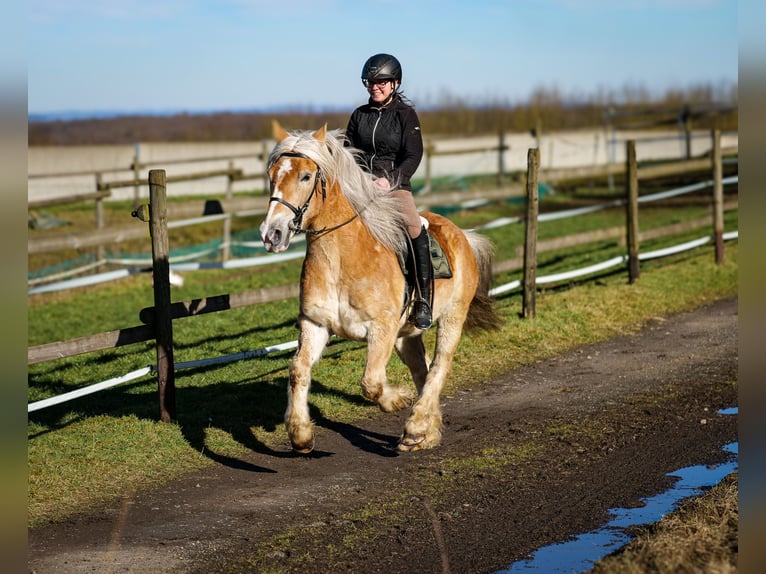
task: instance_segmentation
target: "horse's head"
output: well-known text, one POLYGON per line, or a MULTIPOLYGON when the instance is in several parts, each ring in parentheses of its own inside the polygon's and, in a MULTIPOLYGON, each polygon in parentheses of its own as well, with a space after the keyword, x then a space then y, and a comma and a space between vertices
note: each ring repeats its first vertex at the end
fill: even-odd
POLYGON ((305 141, 301 142, 301 138, 311 137, 318 144, 323 144, 327 134, 326 125, 313 133, 300 136, 291 135, 281 127, 275 120, 272 126, 277 143, 269 159, 268 174, 270 189, 270 200, 267 215, 260 227, 261 238, 267 251, 280 252, 286 249, 295 234, 304 230, 304 217, 311 206, 312 199, 317 195, 324 195, 326 184, 325 177, 319 165, 296 147, 304 148, 305 141))

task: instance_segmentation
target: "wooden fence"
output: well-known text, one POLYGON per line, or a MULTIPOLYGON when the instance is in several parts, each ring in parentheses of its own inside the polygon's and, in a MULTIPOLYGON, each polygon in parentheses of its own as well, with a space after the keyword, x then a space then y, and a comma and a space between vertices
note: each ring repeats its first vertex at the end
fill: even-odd
MULTIPOLYGON (((140 177, 140 172, 155 165, 184 164, 223 161, 229 163, 227 168, 203 171, 167 177, 166 184, 180 182, 224 177, 228 180, 224 194, 227 200, 233 199, 233 183, 238 181, 257 180, 261 182, 261 188, 265 190, 267 181, 265 172, 253 173, 244 173, 242 169, 235 167, 235 159, 257 159, 264 163, 269 156, 268 141, 263 141, 263 152, 251 154, 197 157, 157 162, 140 162, 136 154, 129 167, 97 171, 61 172, 29 175, 29 179, 42 179, 49 178, 92 175, 94 178, 95 192, 78 194, 65 197, 30 201, 27 206, 32 209, 90 201, 95 201, 97 228, 102 228, 103 220, 98 216, 102 201, 111 197, 113 189, 134 187, 134 208, 140 203, 140 188, 147 186, 147 180, 140 177), (132 171, 134 175, 131 179, 104 181, 104 174, 132 171)), ((431 162, 433 157, 438 156, 490 152, 498 153, 498 183, 502 183, 505 172, 502 153, 510 148, 504 144, 504 134, 500 133, 498 145, 489 147, 469 147, 452 150, 437 150, 433 143, 427 143, 424 149, 424 160, 426 167, 425 190, 431 190, 431 162)))
MULTIPOLYGON (((28 365, 151 340, 156 340, 160 419, 167 421, 175 418, 174 375, 172 321, 176 319, 237 308, 244 306, 281 300, 298 296, 299 288, 297 284, 204 298, 185 302, 172 303, 170 295, 168 238, 167 229, 166 179, 164 170, 151 170, 148 179, 150 190, 149 224, 152 243, 154 306, 140 311, 139 316, 144 325, 74 339, 35 346, 28 348, 28 365)), ((536 275, 537 255, 541 250, 562 247, 562 237, 543 246, 537 243, 539 149, 529 149, 526 182, 527 215, 525 222, 525 244, 523 258, 523 316, 530 319, 535 316, 536 275)), ((629 281, 634 282, 639 276, 639 246, 641 237, 638 226, 638 182, 642 173, 636 166, 635 141, 627 141, 625 196, 627 200, 625 227, 629 281)), ((720 142, 720 135, 716 130, 713 134, 714 147, 708 167, 713 176, 712 225, 715 242, 715 259, 718 264, 723 263, 723 214, 724 210, 720 142)), ((497 263, 492 272, 497 273, 519 267, 517 260, 497 263)), ((570 238, 570 244, 596 240, 592 233, 584 237, 570 238)), ((677 225, 668 227, 673 234, 679 230, 677 225)), ((710 219, 695 224, 710 225, 710 219)))
MULTIPOLYGON (((30 205, 30 207, 96 200, 97 225, 95 230, 72 234, 62 234, 30 238, 28 242, 28 254, 50 253, 64 250, 102 247, 106 244, 145 238, 145 230, 137 228, 133 225, 104 228, 102 200, 109 196, 110 191, 103 191, 55 200, 44 200, 30 205)), ((217 218, 223 221, 222 229, 223 261, 229 257, 225 247, 230 244, 231 219, 238 217, 247 217, 264 213, 268 205, 268 199, 265 195, 257 197, 235 197, 218 200, 221 214, 200 219, 205 212, 206 200, 189 201, 182 204, 171 203, 167 206, 169 218, 173 220, 173 228, 212 222, 217 218)), ((502 188, 483 190, 467 190, 415 196, 418 205, 425 207, 441 204, 455 204, 476 200, 493 200, 524 196, 526 185, 519 183, 506 183, 502 188)), ((563 181, 600 179, 612 175, 624 175, 626 168, 625 162, 598 166, 544 170, 539 175, 539 180, 549 184, 563 181)), ((701 158, 637 167, 638 180, 644 180, 675 175, 709 172, 711 158, 701 158)), ((737 154, 737 148, 722 149, 718 146, 719 154, 737 154)), ((167 178, 167 183, 172 183, 176 178, 167 178)))
MULTIPOLYGON (((140 171, 157 163, 140 162, 136 154, 129 168, 134 174, 132 179, 104 181, 104 175, 126 170, 113 169, 109 170, 41 174, 29 175, 30 179, 49 178, 67 176, 94 175, 95 191, 58 198, 30 201, 27 208, 34 209, 93 201, 95 209, 95 230, 83 233, 33 238, 28 242, 28 254, 48 253, 70 249, 97 248, 97 259, 103 259, 104 244, 140 239, 144 233, 133 226, 105 230, 104 215, 104 201, 111 197, 113 189, 134 187, 134 209, 140 204, 140 188, 148 185, 147 180, 140 178, 140 171)), ((218 201, 221 207, 223 260, 228 259, 231 236, 231 217, 246 216, 265 212, 267 205, 267 197, 234 198, 233 182, 248 180, 260 180, 262 187, 266 187, 266 173, 246 173, 233 165, 236 159, 257 159, 264 162, 269 154, 268 143, 264 140, 262 153, 187 158, 162 162, 162 165, 228 161, 228 168, 204 171, 166 177, 166 184, 188 181, 225 177, 227 181, 224 199, 218 201)), ((500 132, 498 145, 493 147, 470 147, 439 152, 432 143, 425 146, 424 157, 426 166, 425 191, 431 190, 431 161, 434 156, 457 155, 472 153, 496 152, 498 156, 497 184, 504 182, 503 152, 510 148, 504 144, 504 135, 500 132)), ((203 201, 189 201, 184 205, 167 206, 174 219, 189 217, 188 223, 176 223, 176 227, 205 223, 195 217, 203 214, 203 201)), ((464 192, 461 201, 471 199, 464 192)), ((439 194, 442 200, 450 200, 445 194, 439 194)), ((497 190, 501 194, 507 194, 509 190, 497 190)), ((427 205, 431 200, 425 199, 427 205)))

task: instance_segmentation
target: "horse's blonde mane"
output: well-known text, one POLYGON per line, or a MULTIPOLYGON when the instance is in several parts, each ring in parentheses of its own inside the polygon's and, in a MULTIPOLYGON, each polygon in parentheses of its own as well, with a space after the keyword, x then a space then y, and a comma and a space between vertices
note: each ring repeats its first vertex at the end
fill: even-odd
POLYGON ((344 130, 336 129, 327 132, 324 142, 317 140, 311 131, 293 131, 275 146, 270 156, 270 163, 284 152, 295 152, 303 154, 315 162, 324 173, 328 186, 339 183, 340 189, 373 237, 386 247, 396 252, 405 252, 406 246, 404 236, 405 228, 399 201, 390 194, 383 191, 375 184, 373 176, 359 166, 356 160, 359 150, 344 146, 344 130))

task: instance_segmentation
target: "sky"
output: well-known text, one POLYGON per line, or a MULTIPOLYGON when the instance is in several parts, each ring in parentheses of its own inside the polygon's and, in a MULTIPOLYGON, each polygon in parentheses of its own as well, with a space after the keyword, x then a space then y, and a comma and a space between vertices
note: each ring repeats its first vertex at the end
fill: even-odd
POLYGON ((738 9, 737 0, 259 0, 27 0, 27 98, 29 114, 52 114, 64 112, 199 112, 280 109, 352 109, 368 98, 359 78, 366 58, 381 51, 395 55, 403 63, 403 92, 420 107, 458 100, 469 104, 525 102, 536 89, 553 90, 574 99, 639 87, 655 95, 699 85, 736 85, 738 81, 738 9))

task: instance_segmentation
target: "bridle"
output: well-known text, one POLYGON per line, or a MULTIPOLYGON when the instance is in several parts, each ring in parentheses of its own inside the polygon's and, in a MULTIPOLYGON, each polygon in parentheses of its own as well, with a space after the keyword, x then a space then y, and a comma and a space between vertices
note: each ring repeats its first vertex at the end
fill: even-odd
POLYGON ((321 168, 316 162, 306 155, 301 152, 284 152, 273 158, 268 165, 269 170, 279 160, 283 157, 294 157, 308 159, 315 163, 317 168, 311 192, 301 207, 299 208, 279 197, 270 197, 269 202, 277 202, 287 207, 293 212, 295 216, 289 225, 295 233, 303 233, 315 235, 319 235, 333 231, 353 221, 359 215, 355 213, 351 218, 340 224, 329 228, 326 227, 320 230, 311 230, 302 228, 303 218, 317 189, 321 185, 321 193, 323 202, 326 198, 326 178, 321 168))
MULTIPOLYGON (((311 192, 303 205, 299 208, 284 200, 278 197, 270 197, 269 202, 275 201, 287 207, 293 212, 295 216, 291 222, 290 225, 296 233, 305 232, 302 228, 302 220, 316 191, 318 185, 321 181, 321 191, 323 201, 326 197, 326 179, 320 167, 317 164, 314 181, 311 192)), ((272 160, 267 168, 269 169, 279 160, 283 157, 294 157, 310 159, 307 155, 297 152, 284 152, 272 160)))

